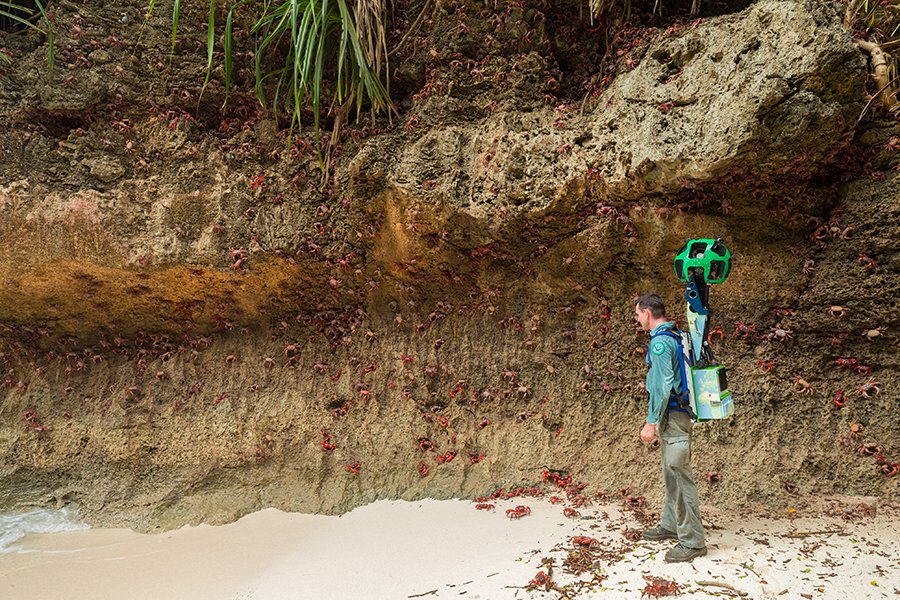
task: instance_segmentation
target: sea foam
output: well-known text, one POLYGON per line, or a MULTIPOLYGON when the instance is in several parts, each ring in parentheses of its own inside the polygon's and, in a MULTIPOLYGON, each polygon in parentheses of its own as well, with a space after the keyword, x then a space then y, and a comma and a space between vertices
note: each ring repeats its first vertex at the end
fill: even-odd
POLYGON ((23 512, 0 514, 0 553, 20 552, 22 550, 13 545, 27 534, 61 532, 88 529, 88 525, 77 521, 74 512, 68 506, 58 510, 44 509, 37 509, 23 512))

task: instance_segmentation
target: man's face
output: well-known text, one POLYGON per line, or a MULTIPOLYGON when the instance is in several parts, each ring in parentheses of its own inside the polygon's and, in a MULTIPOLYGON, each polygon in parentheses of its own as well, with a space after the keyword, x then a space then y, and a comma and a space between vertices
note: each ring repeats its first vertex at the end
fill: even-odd
POLYGON ((641 309, 639 306, 635 305, 635 319, 637 323, 641 326, 644 331, 649 331, 653 328, 650 327, 651 315, 650 309, 641 309))

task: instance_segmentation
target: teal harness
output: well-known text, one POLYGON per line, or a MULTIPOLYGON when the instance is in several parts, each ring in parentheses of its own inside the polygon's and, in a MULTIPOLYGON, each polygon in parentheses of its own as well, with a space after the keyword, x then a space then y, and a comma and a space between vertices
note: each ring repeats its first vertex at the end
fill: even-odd
POLYGON ((689 414, 693 421, 695 419, 695 415, 688 398, 687 387, 687 376, 684 363, 684 357, 683 344, 681 333, 676 329, 666 329, 660 331, 652 336, 649 343, 646 358, 648 365, 652 366, 652 361, 650 349, 654 338, 661 336, 666 336, 676 340, 678 351, 678 363, 682 382, 681 391, 671 390, 668 402, 667 409, 673 411, 683 412, 689 414))

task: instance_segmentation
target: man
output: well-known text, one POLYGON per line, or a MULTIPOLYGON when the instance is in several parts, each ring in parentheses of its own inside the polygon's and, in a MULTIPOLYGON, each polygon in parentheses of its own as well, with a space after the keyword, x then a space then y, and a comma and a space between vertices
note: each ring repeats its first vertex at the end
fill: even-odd
POLYGON ((635 318, 644 331, 649 331, 651 335, 647 358, 650 368, 646 378, 646 386, 649 396, 647 420, 640 433, 641 440, 649 444, 659 433, 663 480, 666 491, 660 526, 643 531, 644 539, 654 541, 677 540, 678 544, 666 553, 665 562, 686 562, 707 554, 704 531, 700 516, 698 492, 691 474, 690 451, 692 420, 687 408, 680 405, 684 385, 681 375, 679 345, 676 339, 663 332, 675 329, 674 323, 666 319, 663 301, 657 294, 644 294, 637 299, 635 306, 635 318))

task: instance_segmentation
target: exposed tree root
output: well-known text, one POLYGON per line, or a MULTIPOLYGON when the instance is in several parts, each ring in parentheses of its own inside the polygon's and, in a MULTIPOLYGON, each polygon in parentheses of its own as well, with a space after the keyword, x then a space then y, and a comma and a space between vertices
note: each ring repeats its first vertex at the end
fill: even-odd
POLYGON ((876 83, 879 87, 879 92, 884 108, 892 113, 895 112, 898 102, 896 96, 897 90, 890 77, 890 73, 889 64, 887 56, 879 44, 863 40, 857 40, 859 47, 870 55, 872 61, 873 71, 873 77, 876 83))

